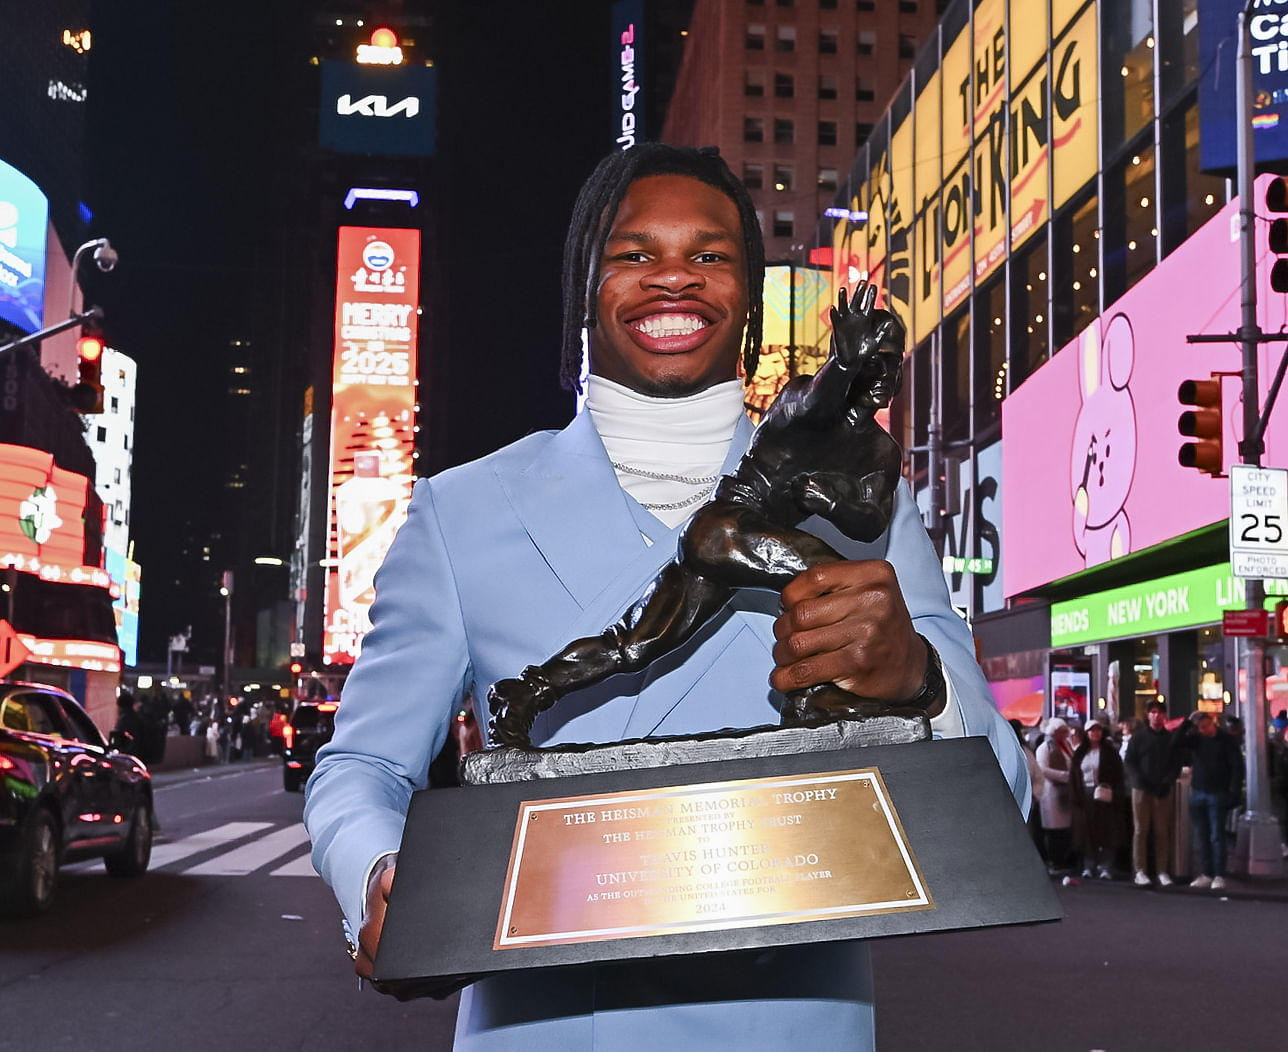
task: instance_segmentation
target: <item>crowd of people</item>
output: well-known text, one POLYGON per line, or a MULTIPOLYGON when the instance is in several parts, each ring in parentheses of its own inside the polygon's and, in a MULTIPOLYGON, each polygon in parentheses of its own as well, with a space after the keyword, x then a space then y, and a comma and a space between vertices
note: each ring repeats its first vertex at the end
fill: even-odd
MULTIPOLYGON (((1188 876, 1191 888, 1222 890, 1226 885, 1229 850, 1246 793, 1243 728, 1240 719, 1199 711, 1184 719, 1170 719, 1162 701, 1148 704, 1144 721, 1128 717, 1113 728, 1102 717, 1075 724, 1057 715, 1044 720, 1032 735, 1017 721, 1011 721, 1028 755, 1035 802, 1029 825, 1050 873, 1068 885, 1083 879, 1111 880, 1130 872, 1136 886, 1170 886, 1176 877, 1188 876), (1189 830, 1190 859, 1175 855, 1178 786, 1184 786, 1189 830)), ((1279 711, 1269 727, 1268 752, 1271 791, 1285 856, 1288 858, 1288 712, 1279 711)))
POLYGON ((150 765, 159 765, 164 760, 167 737, 179 735, 205 738, 203 753, 207 762, 222 763, 265 756, 281 751, 282 725, 288 716, 282 705, 245 698, 227 705, 210 693, 196 700, 185 692, 154 690, 140 693, 137 697, 127 689, 121 689, 117 702, 118 716, 114 729, 124 749, 150 765))

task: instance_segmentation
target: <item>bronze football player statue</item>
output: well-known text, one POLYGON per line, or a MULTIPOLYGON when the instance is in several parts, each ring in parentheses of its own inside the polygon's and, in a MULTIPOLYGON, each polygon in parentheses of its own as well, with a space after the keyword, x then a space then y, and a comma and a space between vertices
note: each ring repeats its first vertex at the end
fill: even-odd
MULTIPOLYGON (((682 530, 677 554, 621 619, 597 636, 576 640, 541 665, 526 667, 518 678, 498 681, 488 692, 491 738, 499 744, 530 748, 530 733, 535 717, 565 695, 617 673, 637 671, 686 642, 741 587, 781 589, 807 568, 844 559, 831 546, 797 526, 812 515, 821 516, 857 542, 875 541, 890 524, 902 458, 898 443, 875 421, 875 411, 888 405, 900 388, 905 331, 895 315, 874 307, 876 288, 861 283, 851 304, 843 288, 831 313, 832 336, 829 356, 816 375, 792 378, 765 413, 735 474, 722 477, 711 500, 695 512, 682 530)), ((903 710, 826 683, 789 693, 781 715, 784 724, 809 724, 903 710)))

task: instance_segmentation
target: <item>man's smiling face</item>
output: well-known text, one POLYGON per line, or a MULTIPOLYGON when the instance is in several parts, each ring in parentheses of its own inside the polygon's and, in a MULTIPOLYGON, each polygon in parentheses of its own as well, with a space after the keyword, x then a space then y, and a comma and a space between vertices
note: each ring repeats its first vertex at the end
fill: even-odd
POLYGON ((748 309, 747 279, 740 217, 736 204, 718 189, 687 175, 645 175, 630 185, 617 210, 600 260, 596 324, 590 331, 590 373, 651 396, 676 397, 691 394, 736 377, 748 309))

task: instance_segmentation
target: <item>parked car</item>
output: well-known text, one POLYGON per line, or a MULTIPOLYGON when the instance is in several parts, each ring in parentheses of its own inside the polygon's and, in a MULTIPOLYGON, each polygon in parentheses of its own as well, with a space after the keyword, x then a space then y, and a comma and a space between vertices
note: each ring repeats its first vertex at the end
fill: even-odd
POLYGON ((73 696, 46 684, 0 683, 0 914, 29 917, 46 911, 53 901, 60 864, 101 856, 111 877, 138 877, 146 871, 150 860, 154 825, 153 796, 150 775, 143 762, 109 744, 73 696))
POLYGON ((339 708, 336 702, 311 699, 298 702, 289 720, 283 727, 283 787, 288 792, 299 791, 313 770, 317 750, 332 738, 334 730, 334 713, 339 708))

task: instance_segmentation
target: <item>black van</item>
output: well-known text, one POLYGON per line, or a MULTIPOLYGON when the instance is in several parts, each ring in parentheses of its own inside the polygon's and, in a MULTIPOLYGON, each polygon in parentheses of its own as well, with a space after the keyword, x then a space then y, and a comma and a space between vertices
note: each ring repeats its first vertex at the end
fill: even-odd
POLYGON ((313 699, 298 702, 288 722, 283 729, 283 787, 288 792, 300 791, 314 767, 315 755, 319 748, 331 739, 334 731, 334 716, 339 703, 313 699))

